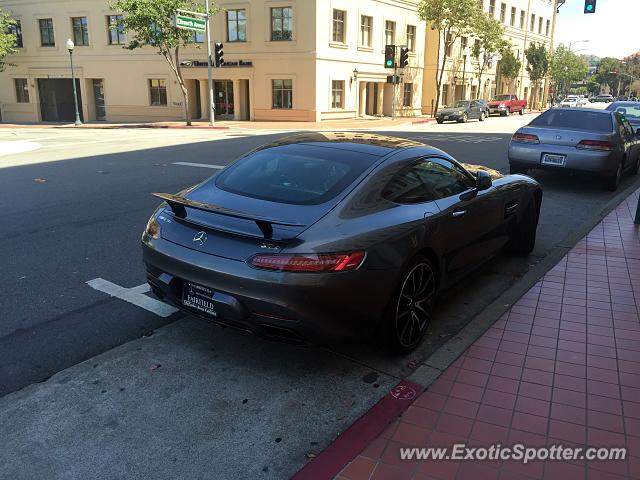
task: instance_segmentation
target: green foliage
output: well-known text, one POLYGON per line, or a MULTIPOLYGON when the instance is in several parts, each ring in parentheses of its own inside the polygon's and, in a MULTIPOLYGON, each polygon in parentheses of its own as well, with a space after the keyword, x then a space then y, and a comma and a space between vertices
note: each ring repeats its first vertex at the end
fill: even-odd
POLYGON ((516 58, 510 45, 501 51, 500 74, 506 78, 510 80, 516 79, 520 72, 522 66, 522 62, 516 58))
POLYGON ((605 57, 600 60, 597 73, 594 77, 597 82, 601 85, 607 85, 611 89, 616 89, 618 85, 618 75, 614 72, 618 72, 622 69, 622 64, 620 60, 612 57, 605 57))
POLYGON ((528 63, 527 67, 527 71, 532 82, 537 83, 541 81, 547 74, 549 67, 549 58, 548 53, 544 45, 541 44, 531 43, 524 53, 528 63))
MULTIPOLYGON (((419 16, 433 29, 439 31, 445 51, 461 37, 475 32, 483 14, 478 0, 421 0, 418 6, 419 16)), ((441 68, 436 70, 436 80, 437 88, 435 106, 437 111, 440 98, 442 81, 446 59, 446 55, 442 55, 441 68)))
POLYGON ((16 45, 16 35, 11 32, 11 28, 16 22, 10 18, 9 14, 0 10, 0 72, 4 70, 6 66, 4 62, 5 58, 16 51, 15 47, 16 45))
MULTIPOLYGON (((486 15, 480 15, 476 24, 474 34, 478 41, 473 43, 472 48, 472 56, 477 60, 476 71, 480 86, 482 83, 482 76, 493 56, 507 47, 508 43, 503 37, 504 29, 502 23, 497 20, 486 15)), ((478 95, 480 94, 480 88, 477 89, 478 95)))
POLYGON ((550 72, 552 77, 556 82, 573 83, 585 79, 588 72, 588 64, 585 59, 577 55, 561 44, 554 52, 550 64, 550 72))
POLYGON ((588 92, 589 93, 593 95, 598 95, 600 92, 600 84, 596 81, 590 80, 587 84, 586 88, 588 92))

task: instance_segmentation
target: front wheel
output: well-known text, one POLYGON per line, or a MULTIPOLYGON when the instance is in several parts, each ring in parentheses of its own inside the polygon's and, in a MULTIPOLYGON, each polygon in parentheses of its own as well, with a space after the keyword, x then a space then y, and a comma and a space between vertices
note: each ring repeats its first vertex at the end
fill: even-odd
POLYGON ((443 120, 442 119, 438 119, 436 120, 438 124, 442 124, 443 122, 443 120))
POLYGON ((523 115, 524 113, 525 108, 523 106, 519 112, 519 115, 523 115))
POLYGON ((640 169, 640 151, 637 156, 637 159, 635 164, 633 168, 632 166, 631 172, 631 175, 636 175, 639 173, 640 169))
POLYGON ((537 225, 538 223, 538 215, 536 201, 532 195, 520 221, 515 228, 511 236, 508 248, 512 253, 519 255, 527 255, 531 253, 535 246, 537 225))
POLYGON ((385 324, 386 338, 389 348, 398 353, 406 353, 412 351, 421 343, 432 320, 433 303, 435 299, 437 282, 434 268, 430 260, 423 256, 417 256, 410 263, 401 277, 400 284, 387 310, 385 317, 385 324))

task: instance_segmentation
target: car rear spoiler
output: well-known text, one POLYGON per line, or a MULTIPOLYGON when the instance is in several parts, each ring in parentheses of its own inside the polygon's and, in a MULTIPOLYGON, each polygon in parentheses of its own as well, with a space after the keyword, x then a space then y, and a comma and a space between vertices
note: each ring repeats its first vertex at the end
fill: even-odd
POLYGON ((272 239, 273 233, 273 225, 289 226, 294 227, 304 227, 307 225, 298 223, 279 220, 231 209, 216 205, 192 200, 178 195, 163 193, 153 193, 154 196, 165 201, 171 209, 174 215, 184 220, 187 216, 186 207, 192 208, 198 210, 210 212, 230 217, 253 220, 261 231, 265 239, 272 239))

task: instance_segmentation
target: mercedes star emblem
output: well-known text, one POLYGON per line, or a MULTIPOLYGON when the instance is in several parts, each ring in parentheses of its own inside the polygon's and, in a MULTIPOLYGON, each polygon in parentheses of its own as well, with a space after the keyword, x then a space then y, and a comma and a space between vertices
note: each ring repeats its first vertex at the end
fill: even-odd
POLYGON ((193 242, 199 245, 199 246, 203 246, 207 240, 207 236, 206 232, 203 231, 197 232, 193 238, 193 242))

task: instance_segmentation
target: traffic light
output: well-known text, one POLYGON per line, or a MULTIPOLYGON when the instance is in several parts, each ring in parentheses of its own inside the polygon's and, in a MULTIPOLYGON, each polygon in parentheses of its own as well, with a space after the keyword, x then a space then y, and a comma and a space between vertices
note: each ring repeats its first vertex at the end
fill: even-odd
POLYGON ((409 49, 406 47, 402 47, 400 51, 400 60, 399 64, 401 69, 402 68, 407 67, 409 63, 409 49))
POLYGON ((223 43, 215 43, 214 48, 214 65, 217 67, 221 67, 224 63, 224 59, 223 54, 224 56, 223 47, 223 43))
POLYGON ((596 7, 596 0, 585 0, 584 12, 585 14, 590 13, 595 13, 596 7))
POLYGON ((395 45, 386 45, 385 48, 385 68, 394 68, 395 64, 395 45))

